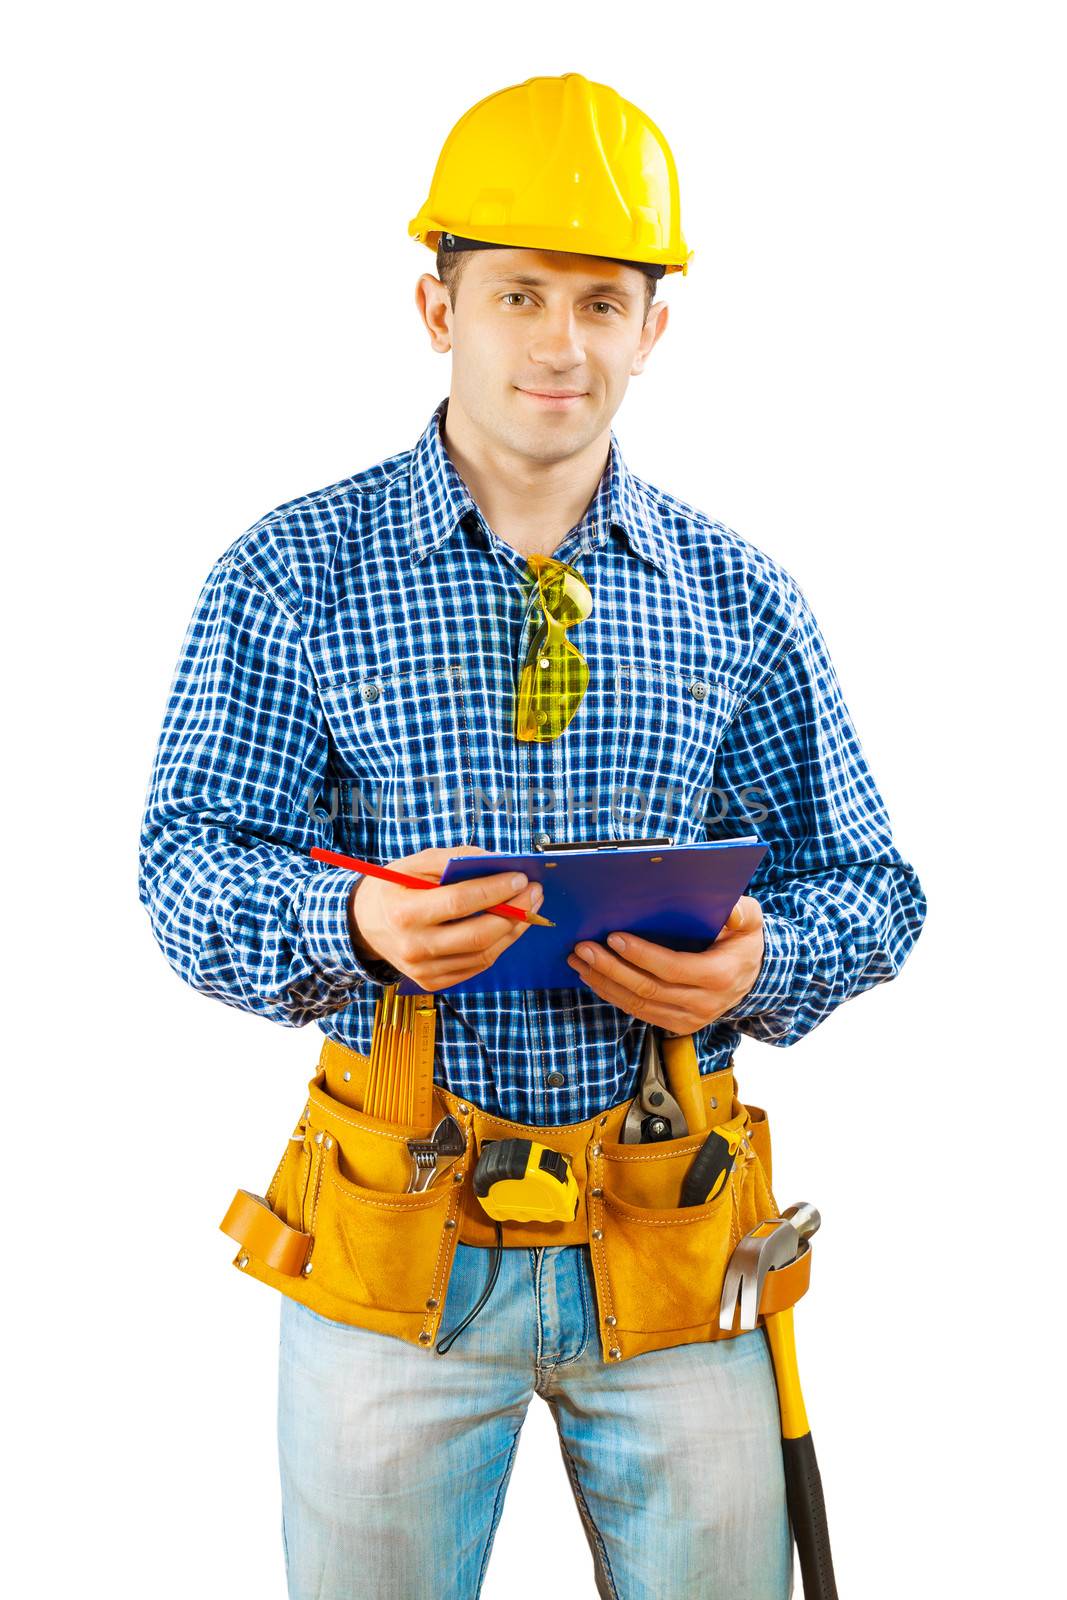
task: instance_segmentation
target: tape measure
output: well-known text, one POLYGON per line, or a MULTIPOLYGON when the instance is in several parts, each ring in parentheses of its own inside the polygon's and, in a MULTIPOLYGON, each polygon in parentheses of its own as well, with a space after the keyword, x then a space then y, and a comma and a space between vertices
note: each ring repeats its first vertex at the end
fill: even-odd
POLYGON ((495 1220, 540 1221, 572 1221, 576 1214, 580 1193, 566 1157, 538 1142, 519 1138, 487 1141, 483 1144, 472 1178, 473 1190, 484 1210, 495 1220))

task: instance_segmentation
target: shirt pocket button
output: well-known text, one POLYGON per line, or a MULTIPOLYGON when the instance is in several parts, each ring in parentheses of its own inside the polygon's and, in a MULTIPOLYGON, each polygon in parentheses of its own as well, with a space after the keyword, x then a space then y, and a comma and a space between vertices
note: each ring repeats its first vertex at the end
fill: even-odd
POLYGON ((708 693, 708 686, 707 682, 698 678, 691 681, 689 685, 689 691, 693 697, 699 701, 704 699, 708 693))
POLYGON ((370 703, 374 702, 380 697, 381 691, 380 685, 375 682, 369 682, 362 685, 361 692, 364 700, 370 703))

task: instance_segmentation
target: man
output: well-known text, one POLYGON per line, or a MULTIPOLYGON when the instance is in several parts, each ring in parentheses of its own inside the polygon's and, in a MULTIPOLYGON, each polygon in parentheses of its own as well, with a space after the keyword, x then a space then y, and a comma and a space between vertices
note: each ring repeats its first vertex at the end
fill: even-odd
MULTIPOLYGON (((633 1096, 646 1028, 693 1035, 702 1074, 728 1067, 741 1035, 789 1046, 849 997, 897 974, 920 930, 926 906, 915 872, 899 854, 814 618, 794 578, 735 533, 628 472, 611 426, 631 376, 642 374, 669 321, 654 285, 665 270, 686 271, 673 162, 658 129, 613 91, 570 73, 510 88, 471 109, 448 138, 427 205, 409 230, 437 251, 437 274, 419 277, 416 301, 434 351, 452 354, 451 386, 415 448, 275 509, 229 547, 209 576, 185 641, 151 782, 143 830, 141 892, 166 957, 201 992, 292 1027, 310 1023, 366 1056, 382 987, 404 973, 438 1001, 438 1083, 523 1127, 573 1124, 633 1096), (452 854, 531 851, 578 838, 671 837, 677 844, 756 831, 771 848, 724 932, 702 953, 677 953, 620 930, 573 955, 574 990, 448 995, 449 988, 488 966, 530 927, 485 910, 503 900, 536 907, 541 896, 504 875, 419 892, 310 860, 316 844, 437 879, 452 854), (532 635, 527 560, 539 555, 574 567, 595 599, 579 631, 590 683, 561 738, 517 739, 513 696, 532 635)), ((551 1405, 601 1595, 639 1600, 790 1595, 792 1562, 774 1378, 762 1332, 653 1350, 613 1366, 600 1358, 588 1245, 505 1249, 493 1297, 444 1357, 282 1298, 279 1411, 284 1543, 291 1596, 467 1599, 481 1589, 525 1411, 535 1391, 551 1405)), ((484 1291, 487 1251, 459 1243, 448 1289, 449 1320, 456 1326, 484 1291)))

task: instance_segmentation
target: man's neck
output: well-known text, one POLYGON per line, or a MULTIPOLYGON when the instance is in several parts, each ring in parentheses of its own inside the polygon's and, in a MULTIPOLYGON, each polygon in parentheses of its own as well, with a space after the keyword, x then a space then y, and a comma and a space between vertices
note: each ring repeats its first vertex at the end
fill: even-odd
POLYGON ((502 540, 522 555, 538 554, 551 555, 583 517, 600 484, 610 454, 610 428, 575 455, 563 460, 539 463, 487 440, 451 398, 441 432, 447 452, 490 528, 502 540))

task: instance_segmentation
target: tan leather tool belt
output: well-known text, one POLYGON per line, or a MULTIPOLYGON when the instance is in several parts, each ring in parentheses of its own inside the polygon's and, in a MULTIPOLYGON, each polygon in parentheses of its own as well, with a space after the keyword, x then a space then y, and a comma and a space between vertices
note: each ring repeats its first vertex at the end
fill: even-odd
MULTIPOLYGON (((778 1211, 771 1189, 771 1140, 764 1110, 738 1101, 732 1067, 701 1078, 708 1128, 659 1144, 622 1144, 618 1140, 630 1098, 581 1123, 558 1126, 525 1125, 498 1118, 434 1083, 434 1121, 450 1111, 464 1131, 467 1153, 423 1193, 405 1193, 412 1167, 406 1141, 420 1131, 367 1116, 361 1110, 368 1058, 326 1039, 305 1107, 264 1197, 239 1189, 220 1227, 241 1245, 233 1264, 327 1317, 431 1348, 439 1336, 456 1242, 489 1248, 496 1240, 494 1225, 473 1193, 471 1178, 481 1147, 488 1139, 529 1138, 566 1154, 579 1189, 578 1211, 572 1222, 502 1222, 504 1247, 588 1245, 597 1293, 602 1359, 613 1362, 655 1349, 737 1335, 718 1329, 718 1310, 723 1278, 732 1249, 746 1232, 778 1211), (679 1207, 682 1179, 710 1129, 730 1122, 746 1132, 728 1184, 709 1205, 679 1207)), ((769 1273, 760 1306, 761 1316, 794 1303, 808 1288, 811 1252, 807 1250, 794 1265, 769 1273)))

